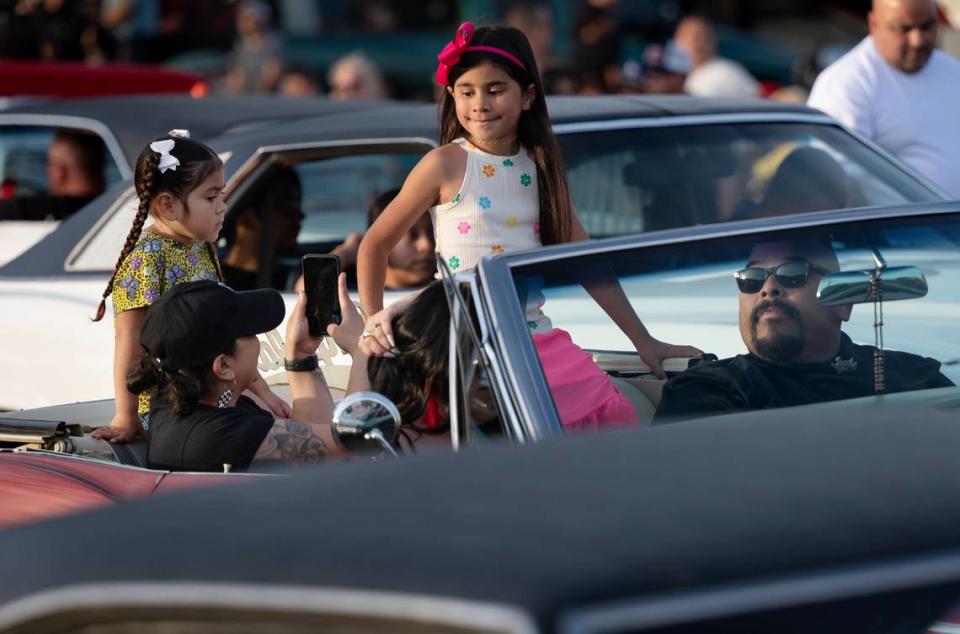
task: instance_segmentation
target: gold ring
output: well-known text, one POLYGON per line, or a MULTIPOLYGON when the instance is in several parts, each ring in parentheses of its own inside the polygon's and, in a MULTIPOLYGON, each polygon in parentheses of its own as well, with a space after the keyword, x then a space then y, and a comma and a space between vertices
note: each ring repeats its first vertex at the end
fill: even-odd
POLYGON ((368 338, 373 336, 373 334, 372 333, 367 331, 363 331, 361 335, 361 338, 368 338))

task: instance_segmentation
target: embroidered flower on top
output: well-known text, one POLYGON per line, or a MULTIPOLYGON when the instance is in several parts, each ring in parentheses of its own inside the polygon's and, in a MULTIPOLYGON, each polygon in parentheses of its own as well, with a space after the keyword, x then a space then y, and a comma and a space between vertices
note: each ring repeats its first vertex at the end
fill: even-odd
POLYGON ((453 256, 448 259, 448 264, 451 270, 457 270, 460 266, 460 261, 457 256, 453 256))
POLYGON ((462 221, 457 225, 457 229, 463 236, 469 233, 472 227, 470 223, 466 221, 462 221))
POLYGON ((508 229, 513 229, 517 227, 518 221, 517 217, 511 215, 506 219, 505 224, 508 229))
POLYGON ((147 288, 144 293, 144 297, 146 301, 152 304, 154 302, 158 299, 160 295, 160 291, 155 288, 147 288))
POLYGON ((495 246, 491 246, 491 253, 494 254, 503 253, 504 251, 503 247, 499 245, 493 245, 495 246))
POLYGON ((539 235, 540 233, 540 223, 538 222, 534 222, 532 226, 532 227, 534 234, 539 235))
POLYGON ((485 196, 481 196, 478 200, 479 205, 483 209, 490 209, 491 205, 491 200, 485 196))
POLYGON ((520 178, 520 182, 523 187, 529 187, 532 183, 532 179, 530 175, 526 173, 523 173, 520 178))
POLYGON ((510 167, 514 165, 513 161, 510 159, 504 159, 502 163, 503 166, 510 167))
POLYGON ((126 275, 120 282, 120 287, 125 289, 128 300, 132 301, 135 299, 137 291, 140 285, 140 281, 131 275, 126 275))
POLYGON ((495 166, 486 163, 483 167, 483 172, 485 176, 489 178, 494 176, 496 172, 495 166))

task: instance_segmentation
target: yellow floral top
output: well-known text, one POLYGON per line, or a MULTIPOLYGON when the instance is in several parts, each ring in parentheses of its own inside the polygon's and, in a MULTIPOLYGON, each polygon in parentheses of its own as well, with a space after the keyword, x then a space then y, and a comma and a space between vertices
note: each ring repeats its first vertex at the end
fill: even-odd
MULTIPOLYGON (((127 310, 148 307, 167 290, 180 283, 203 280, 217 280, 216 271, 205 241, 181 242, 148 229, 117 269, 112 296, 114 315, 127 310)), ((138 414, 149 413, 149 396, 144 393, 139 395, 138 414)))

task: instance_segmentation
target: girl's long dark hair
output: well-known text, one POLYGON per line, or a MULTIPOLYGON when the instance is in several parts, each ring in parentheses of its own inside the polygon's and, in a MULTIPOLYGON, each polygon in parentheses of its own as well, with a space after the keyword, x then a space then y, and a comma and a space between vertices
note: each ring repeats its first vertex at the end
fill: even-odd
MULTIPOLYGON (((205 363, 192 368, 182 369, 175 372, 165 372, 145 349, 141 355, 130 367, 127 375, 126 384, 128 391, 134 394, 149 391, 152 400, 158 398, 167 402, 177 416, 182 416, 190 413, 204 395, 208 393, 215 384, 211 371, 213 357, 205 363)), ((220 354, 234 355, 236 351, 236 341, 220 354)))
POLYGON ((443 406, 449 403, 448 376, 450 313, 442 281, 435 281, 426 287, 411 304, 393 323, 394 338, 400 353, 395 357, 371 357, 368 362, 368 372, 372 389, 386 396, 397 405, 404 425, 412 425, 423 416, 429 397, 433 394, 443 406))
MULTIPOLYGON (((93 320, 98 322, 104 317, 106 299, 112 292, 117 270, 132 250, 139 239, 153 200, 159 193, 168 193, 184 204, 188 214, 187 196, 215 172, 223 167, 223 163, 213 150, 204 144, 184 137, 165 135, 155 139, 151 142, 173 139, 176 144, 170 153, 180 161, 180 165, 161 174, 158 169, 160 154, 152 150, 149 143, 139 155, 135 168, 134 184, 139 200, 139 207, 112 274, 103 293, 93 320)), ((207 249, 214 264, 218 278, 221 282, 223 277, 215 246, 207 242, 207 249)))
MULTIPOLYGON (((570 241, 573 212, 566 175, 559 147, 551 128, 542 80, 530 45, 526 37, 520 30, 505 26, 477 27, 470 44, 500 48, 516 56, 525 65, 526 71, 501 55, 483 51, 472 51, 464 54, 458 63, 448 71, 448 87, 452 88, 457 80, 464 72, 485 62, 492 63, 505 72, 525 90, 530 84, 534 85, 535 94, 531 108, 521 113, 517 133, 519 142, 527 149, 537 168, 540 209, 540 235, 543 245, 570 241)), ((459 137, 468 136, 457 118, 454 97, 445 89, 440 106, 440 144, 447 144, 459 137)))

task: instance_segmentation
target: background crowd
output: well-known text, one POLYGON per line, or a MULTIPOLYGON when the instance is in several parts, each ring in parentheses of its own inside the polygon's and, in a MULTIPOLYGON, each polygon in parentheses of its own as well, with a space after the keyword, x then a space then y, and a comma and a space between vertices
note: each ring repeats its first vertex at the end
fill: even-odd
MULTIPOLYGON (((549 93, 558 94, 643 93, 686 93, 705 96, 771 96, 803 101, 817 74, 865 36, 870 0, 805 3, 791 0, 707 2, 692 0, 449 0, 203 0, 8 0, 0 2, 0 58, 81 62, 92 65, 116 63, 165 64, 204 75, 218 92, 277 93, 288 96, 325 95, 335 99, 368 98, 434 99, 426 63, 460 20, 503 22, 522 29, 532 44, 549 93)), ((938 0, 941 46, 948 52, 960 50, 954 26, 960 25, 960 0, 938 0)))

